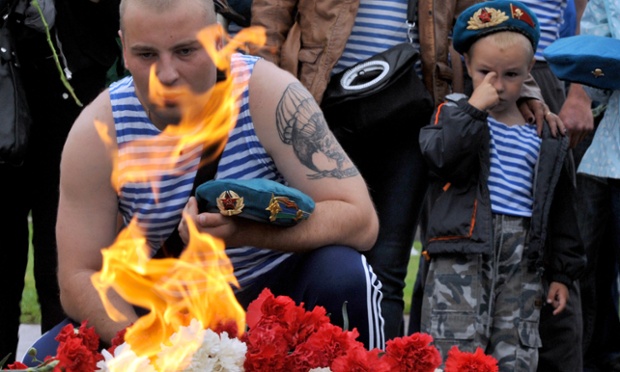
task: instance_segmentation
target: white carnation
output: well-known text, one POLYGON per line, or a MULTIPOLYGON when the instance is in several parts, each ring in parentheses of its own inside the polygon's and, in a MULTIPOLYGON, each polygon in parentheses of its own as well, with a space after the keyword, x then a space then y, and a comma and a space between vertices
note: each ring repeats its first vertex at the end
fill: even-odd
POLYGON ((173 367, 181 367, 189 365, 193 355, 203 342, 205 332, 200 322, 196 319, 192 319, 189 326, 181 326, 169 339, 169 345, 162 345, 162 349, 157 355, 157 366, 159 370, 167 370, 173 367))
MULTIPOLYGON (((179 367, 188 372, 243 372, 247 345, 236 338, 230 338, 227 332, 223 332, 219 335, 210 329, 204 330, 201 323, 194 318, 187 327, 182 326, 169 338, 169 342, 165 344, 157 355, 156 366, 158 370, 163 371, 179 367)), ((125 372, 129 371, 150 372, 156 372, 155 366, 151 365, 148 357, 138 357, 129 344, 125 343, 116 348, 113 355, 106 350, 101 351, 104 359, 97 363, 98 372, 125 372)))
POLYGON ((219 335, 208 328, 205 333, 202 345, 194 355, 190 364, 185 370, 187 372, 201 372, 205 371, 224 372, 240 372, 244 371, 243 366, 247 349, 247 345, 236 338, 229 338, 227 332, 223 332, 219 335))
POLYGON ((125 372, 129 371, 152 372, 156 372, 155 368, 151 365, 149 358, 145 357, 138 357, 127 342, 115 348, 114 355, 103 349, 102 353, 104 360, 97 362, 97 372, 125 372))

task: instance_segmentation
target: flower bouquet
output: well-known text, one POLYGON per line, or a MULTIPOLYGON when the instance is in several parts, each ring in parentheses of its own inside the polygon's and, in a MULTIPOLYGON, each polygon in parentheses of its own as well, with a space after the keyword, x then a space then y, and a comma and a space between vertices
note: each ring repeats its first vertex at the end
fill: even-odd
MULTIPOLYGON (((324 308, 318 306, 309 312, 286 296, 275 296, 266 288, 255 301, 251 303, 246 314, 248 328, 241 337, 229 336, 238 334, 236 322, 232 321, 213 329, 204 329, 198 320, 194 319, 186 326, 181 326, 162 347, 156 358, 141 357, 133 351, 130 344, 124 341, 124 331, 119 333, 108 349, 99 350, 99 336, 84 321, 77 329, 71 324, 64 327, 58 336, 59 345, 56 356, 46 358, 36 367, 29 368, 20 362, 9 364, 8 370, 67 372, 114 371, 131 371, 150 372, 175 370, 168 363, 172 358, 182 371, 257 371, 350 372, 360 371, 384 372, 393 371, 434 372, 443 363, 439 352, 432 344, 432 336, 420 333, 387 341, 385 350, 366 350, 363 344, 356 340, 358 336, 357 330, 348 331, 331 324, 324 308), (186 353, 187 345, 198 342, 194 353, 186 353)), ((491 372, 498 371, 496 360, 479 349, 474 353, 463 352, 453 346, 445 363, 445 372, 491 372)))

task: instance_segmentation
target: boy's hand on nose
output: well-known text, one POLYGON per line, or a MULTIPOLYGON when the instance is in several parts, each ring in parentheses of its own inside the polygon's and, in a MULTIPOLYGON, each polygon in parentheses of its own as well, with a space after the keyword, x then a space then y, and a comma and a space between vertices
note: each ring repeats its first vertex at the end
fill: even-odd
POLYGON ((471 105, 482 111, 485 111, 490 109, 498 103, 499 103, 499 95, 497 91, 494 86, 495 81, 497 78, 497 74, 494 72, 489 72, 485 77, 478 87, 476 87, 468 101, 471 105))

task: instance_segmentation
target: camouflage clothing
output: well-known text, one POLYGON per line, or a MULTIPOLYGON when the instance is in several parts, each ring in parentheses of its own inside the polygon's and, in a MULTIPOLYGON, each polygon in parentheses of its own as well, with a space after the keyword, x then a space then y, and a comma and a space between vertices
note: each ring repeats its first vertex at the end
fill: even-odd
POLYGON ((432 257, 426 282, 422 311, 422 331, 431 334, 444 359, 454 344, 464 351, 474 351, 478 346, 497 359, 501 371, 536 371, 538 358, 537 349, 541 344, 538 329, 539 315, 544 300, 540 274, 527 265, 527 260, 523 259, 529 226, 529 218, 493 215, 493 255, 475 254, 440 254, 432 257))

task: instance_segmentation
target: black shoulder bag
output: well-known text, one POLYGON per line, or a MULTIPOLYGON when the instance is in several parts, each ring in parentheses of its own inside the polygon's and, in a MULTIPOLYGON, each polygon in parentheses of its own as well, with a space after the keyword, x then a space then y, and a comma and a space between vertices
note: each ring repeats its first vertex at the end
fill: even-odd
POLYGON ((413 44, 413 29, 415 25, 417 6, 417 0, 409 0, 407 12, 408 41, 394 46, 331 77, 321 103, 321 107, 330 128, 338 138, 350 137, 351 134, 367 134, 376 130, 388 131, 413 129, 426 124, 434 108, 432 97, 417 74, 415 66, 420 57, 419 52, 413 44))
POLYGON ((0 164, 6 163, 15 166, 21 165, 25 157, 32 120, 30 115, 20 74, 20 67, 15 50, 15 41, 13 37, 11 27, 15 26, 18 14, 16 8, 20 0, 8 2, 6 8, 2 9, 0 35, 0 156, 0 164))

